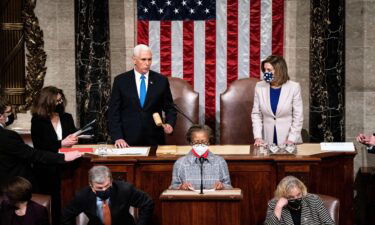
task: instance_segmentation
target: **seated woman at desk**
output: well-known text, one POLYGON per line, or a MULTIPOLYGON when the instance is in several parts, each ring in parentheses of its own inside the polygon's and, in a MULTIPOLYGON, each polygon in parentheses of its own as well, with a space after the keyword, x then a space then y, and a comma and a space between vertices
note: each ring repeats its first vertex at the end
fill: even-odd
POLYGON ((31 183, 27 180, 21 177, 17 176, 9 180, 9 181, 2 189, 4 200, 0 205, 0 225, 15 225, 19 224, 36 225, 49 225, 48 213, 47 208, 31 200, 32 194, 32 187, 31 183))
MULTIPOLYGON (((34 103, 31 111, 32 115, 31 126, 31 135, 34 147, 38 149, 57 153, 59 148, 64 147, 70 147, 77 143, 78 139, 73 134, 76 130, 72 115, 65 112, 65 107, 67 103, 65 96, 62 90, 53 86, 43 87, 40 94, 34 103)), ((38 185, 36 189, 41 193, 51 195, 52 199, 52 212, 53 224, 59 224, 59 217, 61 209, 60 204, 60 171, 58 166, 54 165, 46 165, 38 164, 33 166, 36 179, 38 185)))
POLYGON ((287 176, 281 180, 276 189, 274 199, 270 200, 268 204, 267 214, 266 219, 264 224, 271 225, 275 224, 294 225, 307 224, 316 225, 323 224, 327 225, 330 224, 334 225, 335 224, 328 212, 319 196, 313 194, 307 193, 307 188, 300 180, 292 176, 287 176))
POLYGON ((188 129, 187 136, 188 141, 192 147, 188 154, 178 159, 175 163, 173 169, 173 175, 170 189, 179 189, 183 190, 196 189, 194 190, 200 189, 201 179, 201 170, 200 168, 201 164, 200 160, 203 160, 203 189, 214 189, 218 190, 223 189, 232 189, 227 163, 223 158, 209 151, 209 142, 212 138, 212 129, 205 125, 194 125, 188 129))

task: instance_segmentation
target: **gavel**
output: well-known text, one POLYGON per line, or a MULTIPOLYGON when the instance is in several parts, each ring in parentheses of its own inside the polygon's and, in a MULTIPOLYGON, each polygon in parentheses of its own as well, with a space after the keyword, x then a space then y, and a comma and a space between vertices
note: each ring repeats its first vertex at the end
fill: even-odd
POLYGON ((156 125, 159 127, 163 126, 164 124, 158 112, 156 112, 152 114, 153 118, 153 119, 156 125))

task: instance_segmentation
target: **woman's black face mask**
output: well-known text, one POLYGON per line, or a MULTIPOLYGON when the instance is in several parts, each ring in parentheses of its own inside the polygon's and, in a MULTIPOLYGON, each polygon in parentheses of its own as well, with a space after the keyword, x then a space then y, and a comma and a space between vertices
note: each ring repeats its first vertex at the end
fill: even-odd
POLYGON ((302 198, 297 198, 299 199, 292 199, 288 200, 288 207, 291 209, 295 210, 299 210, 301 208, 302 198))

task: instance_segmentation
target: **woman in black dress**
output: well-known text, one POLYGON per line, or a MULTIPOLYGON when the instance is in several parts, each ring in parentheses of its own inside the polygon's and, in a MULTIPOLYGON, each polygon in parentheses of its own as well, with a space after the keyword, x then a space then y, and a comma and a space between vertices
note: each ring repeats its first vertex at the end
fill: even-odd
MULTIPOLYGON (((59 148, 66 147, 70 147, 78 142, 78 138, 72 134, 76 131, 73 118, 71 114, 65 112, 65 107, 67 103, 63 91, 53 86, 43 87, 39 96, 34 103, 32 108, 31 133, 33 144, 36 149, 58 153, 59 148)), ((61 212, 60 187, 60 168, 56 165, 50 165, 36 164, 34 166, 38 192, 45 194, 51 195, 52 199, 52 212, 53 224, 59 224, 60 212, 61 212)))

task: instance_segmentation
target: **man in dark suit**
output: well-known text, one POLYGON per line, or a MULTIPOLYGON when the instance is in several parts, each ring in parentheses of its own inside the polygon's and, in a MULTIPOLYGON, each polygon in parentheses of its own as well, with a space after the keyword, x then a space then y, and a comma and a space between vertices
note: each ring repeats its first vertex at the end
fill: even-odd
POLYGON ((176 111, 174 107, 169 83, 167 78, 160 74, 150 70, 152 59, 152 54, 150 48, 145 45, 139 45, 134 48, 133 59, 134 69, 119 75, 114 80, 108 115, 109 127, 110 136, 115 143, 115 147, 128 147, 129 145, 142 146, 152 146, 165 143, 164 133, 168 134, 172 133, 176 120, 176 111), (165 124, 161 127, 157 127, 153 120, 153 113, 157 112, 161 116, 163 110, 165 114, 165 124))
POLYGON ((25 144, 23 140, 19 134, 13 131, 5 129, 7 119, 7 115, 5 112, 7 106, 6 101, 2 98, 0 98, 0 168, 0 186, 5 183, 11 178, 16 176, 20 176, 32 181, 31 167, 31 163, 35 162, 48 164, 52 164, 63 163, 67 161, 71 161, 83 155, 77 151, 61 154, 37 150, 25 144))
POLYGON ((89 219, 89 225, 110 225, 131 225, 135 224, 134 218, 132 216, 129 211, 130 206, 140 208, 139 214, 138 225, 145 225, 149 223, 152 217, 154 204, 150 197, 145 193, 137 189, 132 185, 123 181, 113 181, 111 173, 108 167, 104 166, 95 166, 89 170, 89 180, 90 186, 83 189, 77 193, 75 197, 67 206, 63 211, 62 220, 62 224, 71 224, 79 214, 83 212, 89 219))

